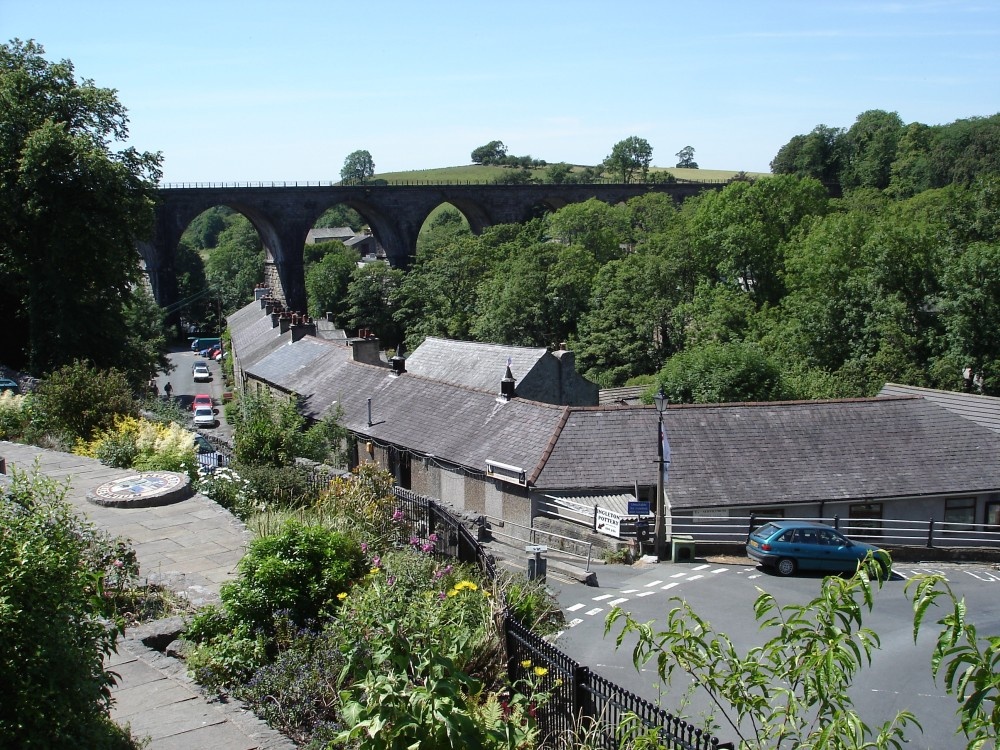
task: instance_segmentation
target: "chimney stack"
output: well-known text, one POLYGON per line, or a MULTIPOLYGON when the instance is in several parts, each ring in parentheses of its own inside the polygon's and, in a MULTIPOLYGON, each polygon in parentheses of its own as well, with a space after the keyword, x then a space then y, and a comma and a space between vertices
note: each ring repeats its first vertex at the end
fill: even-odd
POLYGON ((312 318, 304 315, 300 317, 297 325, 293 323, 290 329, 291 333, 291 340, 293 343, 301 339, 305 336, 316 336, 316 325, 312 318))
POLYGON ((398 376, 405 373, 405 359, 403 355, 403 346, 401 342, 397 346, 396 352, 390 361, 392 369, 394 375, 398 376))
POLYGON ((510 368, 508 364, 504 378, 501 381, 501 390, 498 400, 505 402, 510 401, 515 395, 515 381, 510 368))

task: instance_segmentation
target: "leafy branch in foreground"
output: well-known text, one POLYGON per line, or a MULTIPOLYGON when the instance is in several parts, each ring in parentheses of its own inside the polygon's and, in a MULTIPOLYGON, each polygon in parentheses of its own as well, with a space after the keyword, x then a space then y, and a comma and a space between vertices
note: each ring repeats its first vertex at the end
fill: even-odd
MULTIPOLYGON (((823 580, 819 596, 804 605, 780 606, 773 596, 761 590, 754 604, 755 618, 770 637, 763 645, 751 648, 745 655, 739 653, 728 636, 717 632, 682 599, 676 596, 664 629, 655 632, 653 622, 641 623, 616 606, 607 617, 605 628, 606 635, 617 625, 622 628, 615 642, 620 648, 627 634, 639 636, 632 654, 636 670, 654 660, 659 680, 669 686, 677 676, 690 678, 692 691, 705 693, 713 707, 713 719, 720 717, 739 738, 739 748, 852 750, 892 748, 902 750, 906 725, 921 725, 911 713, 904 710, 874 729, 859 716, 848 692, 857 674, 871 663, 872 653, 880 647, 879 635, 863 625, 863 614, 872 610, 874 599, 869 567, 865 565, 851 578, 829 577, 823 580)), ((883 579, 874 578, 880 588, 883 579)))
POLYGON ((975 626, 966 620, 967 610, 964 598, 958 598, 941 575, 915 577, 906 583, 905 592, 913 595, 914 623, 913 635, 915 642, 928 612, 942 598, 951 609, 935 624, 941 626, 931 658, 931 670, 936 680, 942 672, 946 690, 960 703, 958 710, 962 729, 968 741, 966 750, 975 750, 988 746, 996 747, 1000 729, 1000 636, 979 637, 975 626))

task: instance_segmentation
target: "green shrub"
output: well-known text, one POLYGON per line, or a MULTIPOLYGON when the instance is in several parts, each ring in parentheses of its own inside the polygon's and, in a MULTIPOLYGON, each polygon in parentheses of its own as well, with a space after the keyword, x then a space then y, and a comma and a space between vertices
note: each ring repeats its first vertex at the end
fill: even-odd
POLYGON ((340 727, 340 704, 338 688, 345 661, 341 637, 331 627, 318 632, 297 626, 285 617, 277 620, 275 641, 278 654, 274 661, 259 668, 248 681, 234 687, 233 694, 273 727, 300 743, 310 742, 310 747, 325 748, 324 740, 330 740, 340 727))
POLYGON ((0 392, 0 440, 19 441, 26 433, 30 420, 30 412, 26 405, 27 396, 16 395, 9 391, 0 392))
POLYGON ((142 471, 169 471, 185 473, 194 481, 198 478, 198 465, 194 448, 193 434, 175 423, 163 424, 126 416, 118 416, 111 427, 98 431, 90 441, 79 440, 74 447, 73 453, 96 458, 107 465, 122 468, 132 468, 142 471))
POLYGON ((199 478, 197 485, 197 491, 233 513, 244 521, 248 520, 252 515, 261 511, 256 495, 249 481, 242 478, 236 469, 229 467, 221 467, 216 469, 211 473, 199 478))
POLYGON ((64 500, 65 487, 36 474, 30 476, 14 469, 10 488, 0 500, 0 645, 0 681, 5 696, 0 701, 0 738, 17 738, 19 748, 121 748, 133 746, 126 733, 113 725, 108 716, 112 675, 104 669, 103 658, 113 651, 121 629, 106 618, 115 613, 108 603, 115 598, 111 591, 129 578, 132 569, 125 548, 111 542, 75 514, 64 500), (108 568, 122 570, 118 579, 109 574, 108 568))
POLYGON ((262 464, 249 464, 238 463, 235 468, 246 483, 248 495, 253 501, 250 507, 233 509, 237 514, 246 521, 245 512, 261 512, 265 510, 293 509, 308 506, 316 500, 319 490, 310 482, 310 470, 299 466, 277 466, 262 464))
POLYGON ((133 399, 132 390, 124 374, 114 369, 98 370, 88 363, 77 360, 73 364, 62 367, 40 382, 32 395, 33 404, 42 427, 71 444, 78 440, 89 440, 96 431, 110 429, 118 416, 136 416, 137 406, 133 399))
POLYGON ((556 632, 565 624, 565 617, 558 603, 540 580, 529 580, 522 574, 510 574, 501 581, 499 585, 505 592, 507 604, 515 618, 538 635, 545 635, 556 632))
POLYGON ((365 540, 372 549, 380 549, 395 543, 405 543, 412 534, 412 525, 401 511, 394 514, 397 502, 393 492, 394 481, 391 474, 374 463, 366 463, 354 469, 351 477, 334 477, 325 491, 321 492, 317 503, 319 507, 333 516, 335 526, 345 531, 349 531, 359 538, 365 540))
POLYGON ((235 619, 271 630, 274 612, 287 611, 289 619, 300 625, 332 613, 338 603, 337 595, 347 590, 365 571, 365 560, 359 544, 345 535, 316 525, 308 526, 288 520, 278 534, 254 540, 239 565, 240 578, 223 586, 221 594, 224 604, 235 619))
POLYGON ((212 690, 223 691, 248 682, 256 671, 268 662, 270 641, 263 631, 254 629, 251 623, 238 621, 222 608, 210 606, 201 610, 192 620, 184 634, 184 638, 195 645, 187 656, 187 668, 199 683, 212 690))

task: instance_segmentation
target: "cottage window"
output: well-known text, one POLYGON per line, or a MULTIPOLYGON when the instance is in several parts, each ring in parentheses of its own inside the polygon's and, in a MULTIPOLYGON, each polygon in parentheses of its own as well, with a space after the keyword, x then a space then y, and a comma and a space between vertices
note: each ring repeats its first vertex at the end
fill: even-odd
POLYGON ((849 506, 849 517, 846 534, 856 536, 882 536, 883 505, 879 503, 866 503, 864 504, 853 504, 849 506))
POLYGON ((957 526, 961 526, 963 530, 972 530, 975 521, 976 501, 974 497, 972 498, 956 498, 945 500, 944 520, 946 524, 953 524, 957 526))
POLYGON ((995 527, 1000 527, 1000 501, 989 501, 986 505, 986 523, 995 527))

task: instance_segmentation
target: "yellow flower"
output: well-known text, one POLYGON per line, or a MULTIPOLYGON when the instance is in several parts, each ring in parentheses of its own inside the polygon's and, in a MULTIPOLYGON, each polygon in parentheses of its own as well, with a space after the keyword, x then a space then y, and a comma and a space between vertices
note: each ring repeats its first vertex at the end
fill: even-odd
POLYGON ((492 595, 490 591, 484 590, 483 591, 483 596, 485 597, 489 597, 492 595))
POLYGON ((536 666, 533 671, 537 677, 543 677, 548 671, 548 669, 540 666, 536 666))
POLYGON ((467 590, 474 591, 478 590, 478 586, 474 583, 468 580, 464 580, 456 584, 455 589, 457 591, 467 590))
POLYGON ((523 660, 521 663, 522 668, 526 669, 531 667, 532 663, 530 660, 523 660))
POLYGON ((379 573, 381 568, 377 567, 372 567, 370 570, 370 574, 375 575, 379 573))
POLYGON ((563 680, 558 678, 553 682, 554 687, 559 687, 563 684, 563 680))
POLYGON ((346 592, 342 592, 337 595, 338 600, 342 601, 346 599, 347 598, 347 594, 346 592))
POLYGON ((458 587, 450 589, 447 593, 447 597, 452 597, 456 596, 459 592, 457 588, 458 587))

